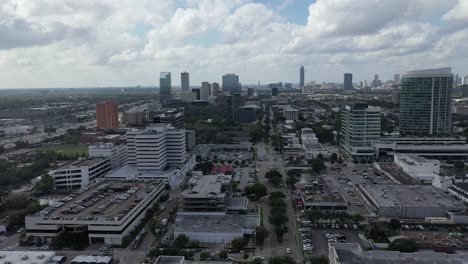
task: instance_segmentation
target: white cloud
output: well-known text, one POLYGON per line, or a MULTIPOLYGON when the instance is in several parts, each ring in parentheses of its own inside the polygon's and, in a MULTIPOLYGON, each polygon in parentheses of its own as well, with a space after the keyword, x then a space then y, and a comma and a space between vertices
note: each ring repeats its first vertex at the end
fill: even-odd
POLYGON ((159 71, 167 70, 173 72, 173 83, 178 83, 178 72, 186 70, 191 73, 192 83, 196 84, 200 81, 218 81, 224 72, 235 72, 240 74, 242 83, 284 81, 297 82, 299 65, 306 65, 307 80, 328 81, 341 81, 343 71, 352 71, 358 79, 369 79, 373 73, 390 74, 420 67, 430 67, 434 65, 467 67, 464 51, 468 42, 468 28, 463 26, 468 20, 468 8, 466 1, 446 0, 317 0, 308 7, 308 22, 304 26, 292 23, 278 13, 294 1, 274 1, 276 5, 262 4, 252 0, 182 0, 176 1, 154 0, 91 0, 87 1, 67 0, 3 0, 0 5, 0 87, 46 86, 121 85, 157 85, 156 76, 159 71))

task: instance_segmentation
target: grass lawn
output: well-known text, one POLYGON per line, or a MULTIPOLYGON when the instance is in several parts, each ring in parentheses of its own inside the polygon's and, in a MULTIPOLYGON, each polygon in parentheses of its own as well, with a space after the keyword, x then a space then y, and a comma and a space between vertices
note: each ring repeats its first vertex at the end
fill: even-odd
POLYGON ((40 150, 51 150, 60 153, 68 155, 76 155, 77 152, 80 156, 84 152, 87 156, 88 154, 88 146, 86 145, 50 145, 42 147, 41 146, 40 150))

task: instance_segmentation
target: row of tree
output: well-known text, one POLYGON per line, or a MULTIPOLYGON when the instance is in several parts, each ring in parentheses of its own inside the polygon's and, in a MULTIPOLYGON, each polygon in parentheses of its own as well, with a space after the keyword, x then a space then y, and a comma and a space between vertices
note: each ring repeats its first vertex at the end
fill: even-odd
POLYGON ((286 230, 284 226, 288 221, 287 211, 286 208, 287 204, 284 200, 286 196, 283 192, 280 191, 270 192, 269 198, 269 202, 271 207, 270 212, 269 222, 275 227, 275 232, 277 236, 277 241, 282 241, 283 236, 286 230))

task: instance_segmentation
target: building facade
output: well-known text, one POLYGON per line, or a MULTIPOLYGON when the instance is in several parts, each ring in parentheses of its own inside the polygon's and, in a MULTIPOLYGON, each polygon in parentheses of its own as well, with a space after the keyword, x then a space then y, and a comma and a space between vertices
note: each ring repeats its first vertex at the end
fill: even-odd
POLYGON ((190 85, 189 84, 189 73, 187 72, 182 72, 181 75, 181 88, 182 92, 188 92, 189 90, 190 85))
POLYGON ((299 84, 300 88, 304 87, 305 83, 305 73, 304 66, 301 66, 300 69, 300 79, 299 84))
POLYGON ((354 103, 356 104, 347 105, 342 109, 341 118, 340 152, 347 158, 353 160, 373 160, 375 157, 373 143, 379 141, 381 129, 381 109, 378 107, 372 107, 362 103, 354 103))
POLYGON ((239 76, 235 74, 226 74, 222 76, 222 87, 224 92, 235 93, 240 93, 241 91, 241 85, 239 81, 239 76))
POLYGON ((450 68, 443 68, 439 69, 434 69, 415 71, 411 71, 404 75, 401 80, 400 97, 400 133, 414 135, 445 135, 451 133, 451 114, 453 75, 450 68))
POLYGON ((353 87, 352 78, 352 74, 350 73, 345 73, 344 76, 344 90, 351 90, 353 87))
POLYGON ((209 100, 209 97, 211 93, 211 86, 209 82, 202 82, 201 87, 200 96, 200 100, 207 101, 209 100))
POLYGON ((212 85, 212 96, 218 96, 218 95, 220 91, 219 83, 215 82, 213 82, 212 85))
POLYGON ((118 107, 116 103, 114 102, 108 101, 104 101, 106 102, 101 102, 96 104, 96 116, 97 128, 100 129, 118 129, 119 125, 118 118, 118 107))
POLYGON ((121 144, 117 145, 112 143, 103 143, 99 144, 93 144, 88 147, 89 154, 89 158, 109 158, 110 162, 111 168, 115 168, 126 164, 127 158, 127 149, 125 144, 121 144))
POLYGON ((169 72, 161 72, 160 75, 160 86, 159 84, 160 90, 160 101, 161 103, 165 103, 167 101, 171 98, 171 73, 169 72))
POLYGON ((55 189, 64 190, 72 190, 81 188, 85 187, 94 179, 99 177, 103 177, 111 168, 110 158, 91 158, 89 159, 83 159, 67 163, 63 165, 58 168, 49 170, 49 174, 54 180, 54 185, 55 189))

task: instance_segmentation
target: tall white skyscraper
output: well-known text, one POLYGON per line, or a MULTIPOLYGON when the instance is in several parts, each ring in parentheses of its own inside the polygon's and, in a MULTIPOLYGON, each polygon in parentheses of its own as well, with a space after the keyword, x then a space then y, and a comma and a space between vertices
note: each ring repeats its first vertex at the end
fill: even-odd
POLYGON ((463 78, 463 84, 468 84, 468 75, 465 75, 463 78))
POLYGON ((211 86, 209 82, 202 82, 200 94, 200 100, 204 101, 208 101, 209 100, 210 90, 211 86))
POLYGON ((394 74, 394 78, 393 83, 395 85, 399 85, 400 83, 400 74, 394 74))
POLYGON ((189 73, 187 72, 182 72, 181 75, 181 88, 182 92, 188 92, 189 90, 189 73))
POLYGON ((453 75, 450 68, 441 68, 439 69, 432 69, 415 71, 411 71, 402 76, 400 92, 400 132, 403 134, 428 135, 445 135, 451 133, 451 110, 453 79, 453 75))

